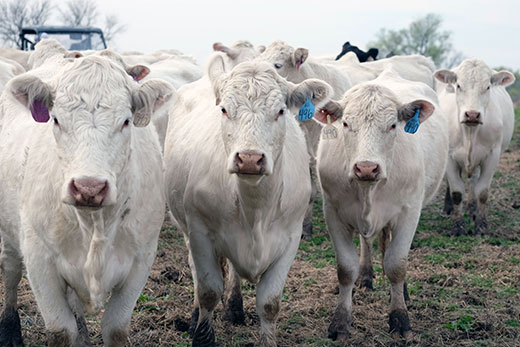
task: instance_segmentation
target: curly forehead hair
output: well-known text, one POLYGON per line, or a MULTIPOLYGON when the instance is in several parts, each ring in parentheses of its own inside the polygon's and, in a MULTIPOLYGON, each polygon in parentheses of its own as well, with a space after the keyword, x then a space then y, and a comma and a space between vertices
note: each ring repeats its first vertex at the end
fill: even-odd
POLYGON ((398 105, 397 96, 388 88, 373 84, 362 84, 351 89, 346 93, 344 102, 346 102, 345 109, 346 113, 354 117, 363 117, 364 121, 375 122, 381 122, 386 114, 390 112, 396 113, 398 105))

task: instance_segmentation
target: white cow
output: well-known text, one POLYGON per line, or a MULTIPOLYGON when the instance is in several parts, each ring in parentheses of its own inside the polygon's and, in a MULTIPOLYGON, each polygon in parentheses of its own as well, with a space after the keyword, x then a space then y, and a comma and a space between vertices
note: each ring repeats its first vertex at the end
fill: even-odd
POLYGON ((446 197, 445 211, 453 214, 453 233, 458 234, 466 234, 466 225, 461 208, 465 186, 462 175, 466 174, 471 178, 470 191, 467 197, 470 215, 475 222, 475 234, 486 233, 488 225, 485 217, 490 185, 501 155, 507 148, 511 140, 514 128, 514 109, 512 101, 505 88, 516 80, 514 75, 507 71, 496 72, 491 69, 482 61, 478 59, 468 59, 452 70, 440 70, 434 73, 435 78, 444 84, 439 86, 439 96, 441 105, 449 116, 450 153, 447 170, 448 189, 446 197))
POLYGON ((28 63, 31 69, 34 69, 39 67, 47 62, 47 60, 57 60, 61 63, 62 62, 66 62, 65 58, 70 59, 74 59, 83 57, 85 55, 81 52, 77 51, 69 51, 60 43, 54 39, 44 39, 35 44, 35 50, 31 52, 31 54, 28 60, 28 63))
POLYGON ((260 345, 276 346, 275 323, 280 307, 280 301, 286 277, 297 250, 301 234, 301 228, 306 206, 300 202, 309 200, 311 190, 304 136, 290 111, 291 107, 300 107, 309 97, 318 105, 326 101, 330 94, 330 86, 318 80, 309 80, 297 85, 288 82, 279 76, 269 64, 262 62, 245 62, 236 66, 231 72, 225 72, 224 57, 216 55, 209 64, 208 73, 215 95, 197 94, 187 86, 179 88, 176 107, 171 111, 165 148, 166 188, 170 209, 189 243, 196 296, 200 312, 193 340, 194 345, 215 345, 212 324, 212 312, 223 293, 224 285, 218 257, 225 256, 240 276, 257 285, 257 310, 261 324, 260 345))
MULTIPOLYGON (((275 68, 278 73, 292 83, 299 83, 310 78, 315 78, 323 80, 332 86, 334 95, 331 97, 338 99, 351 87, 351 82, 348 76, 335 66, 323 63, 318 60, 308 59, 309 54, 307 48, 299 48, 295 49, 286 43, 281 41, 275 41, 262 53, 258 59, 270 62, 275 68)), ((315 161, 318 144, 321 131, 321 127, 315 122, 309 120, 301 123, 306 139, 308 152, 311 158, 311 175, 315 175, 315 161)), ((303 234, 305 238, 310 238, 312 234, 312 211, 314 199, 317 193, 317 190, 312 180, 313 188, 313 193, 309 202, 303 226, 303 234)))
POLYGON ((106 346, 123 346, 126 342, 132 311, 145 283, 154 259, 159 232, 163 221, 165 200, 161 149, 153 125, 146 127, 154 110, 170 98, 174 89, 165 82, 154 80, 139 85, 118 65, 103 57, 91 56, 71 61, 65 65, 46 64, 10 81, 0 99, 0 117, 2 124, 0 135, 0 224, 2 243, 1 261, 5 286, 5 305, 0 323, 1 345, 21 346, 21 340, 16 291, 22 269, 22 255, 30 283, 48 332, 50 346, 69 346, 90 345, 82 311, 95 314, 104 308, 101 331, 106 346))
POLYGON ((15 76, 24 73, 25 69, 19 64, 17 62, 10 59, 6 58, 0 56, 0 93, 2 92, 7 82, 15 76))
POLYGON ((19 65, 20 64, 27 72, 31 67, 28 62, 28 60, 31 54, 31 52, 21 50, 7 47, 0 47, 0 56, 9 59, 16 61, 19 65))
MULTIPOLYGON (((317 168, 323 193, 325 220, 335 247, 340 292, 339 303, 329 328, 329 338, 346 339, 352 320, 352 290, 358 275, 358 257, 353 241, 357 232, 369 245, 378 234, 382 235, 384 271, 391 282, 390 331, 410 338, 411 332, 404 295, 404 287, 408 253, 419 219, 422 207, 433 197, 443 177, 448 153, 447 121, 438 107, 435 92, 425 84, 404 80, 392 72, 385 72, 375 80, 355 86, 346 93, 342 100, 329 102, 316 117, 326 123, 326 115, 330 115, 333 129, 326 132, 330 136, 335 132, 338 137, 320 140, 317 168), (414 116, 420 109, 419 120, 421 124, 416 134, 409 134, 404 131, 405 122, 414 116), (392 239, 387 246, 387 236, 392 239)), ((366 259, 362 259, 361 271, 365 271, 366 259)))

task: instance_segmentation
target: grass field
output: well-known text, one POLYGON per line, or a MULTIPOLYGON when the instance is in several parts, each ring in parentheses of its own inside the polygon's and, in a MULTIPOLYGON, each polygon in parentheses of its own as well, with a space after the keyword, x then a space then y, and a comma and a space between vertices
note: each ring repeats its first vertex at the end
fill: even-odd
MULTIPOLYGON (((482 237, 467 236, 449 237, 450 220, 441 214, 443 186, 434 202, 424 210, 410 251, 407 278, 411 299, 409 309, 414 338, 407 345, 427 346, 520 346, 520 116, 517 109, 515 134, 509 150, 502 157, 493 182, 488 215, 489 235, 482 237)), ((301 242, 298 254, 289 274, 284 292, 278 324, 278 346, 340 346, 327 338, 327 329, 337 301, 337 282, 334 253, 321 211, 321 199, 315 205, 315 234, 311 240, 301 242)), ((187 346, 192 344, 185 329, 190 318, 193 289, 185 246, 181 234, 166 223, 161 235, 156 261, 146 287, 138 301, 132 322, 129 346, 187 346)), ((393 341, 388 332, 389 281, 382 275, 380 254, 376 252, 374 263, 376 275, 373 290, 354 290, 354 325, 349 345, 362 346, 402 345, 403 341, 393 341)), ((215 332, 220 346, 252 346, 258 343, 259 322, 255 312, 255 286, 243 281, 244 307, 246 311, 246 326, 233 326, 220 320, 222 305, 218 305, 215 314, 215 332)), ((25 344, 29 346, 45 346, 44 326, 25 277, 20 288, 20 313, 25 344)), ((93 344, 101 345, 99 316, 87 318, 93 344)))

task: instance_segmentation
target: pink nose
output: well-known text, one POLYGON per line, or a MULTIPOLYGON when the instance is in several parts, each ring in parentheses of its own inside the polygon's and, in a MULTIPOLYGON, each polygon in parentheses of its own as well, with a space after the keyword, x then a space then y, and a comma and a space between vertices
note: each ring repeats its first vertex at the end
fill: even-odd
POLYGON ((469 111, 465 112, 465 122, 468 123, 481 123, 480 118, 480 112, 474 111, 469 111))
POLYGON ((107 195, 108 191, 108 184, 106 180, 101 180, 93 178, 82 178, 78 179, 73 179, 69 186, 69 192, 74 201, 77 206, 96 207, 100 207, 107 195))
POLYGON ((234 161, 234 163, 237 169, 238 173, 245 174, 260 175, 265 172, 265 155, 257 152, 251 151, 245 151, 236 154, 234 161))
POLYGON ((379 165, 373 162, 368 161, 365 161, 354 164, 354 172, 357 178, 362 181, 376 181, 380 173, 380 169, 379 165))

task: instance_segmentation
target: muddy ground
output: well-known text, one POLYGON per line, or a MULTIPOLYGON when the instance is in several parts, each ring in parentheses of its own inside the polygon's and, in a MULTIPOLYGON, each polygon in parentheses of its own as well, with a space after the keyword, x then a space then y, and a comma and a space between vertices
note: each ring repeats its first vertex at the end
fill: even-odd
MULTIPOLYGON (((488 236, 449 237, 450 220, 441 214, 443 189, 432 204, 424 210, 410 253, 407 280, 411 299, 409 311, 414 337, 408 344, 414 346, 520 346, 520 120, 517 115, 517 130, 509 151, 503 155, 493 183, 488 218, 490 228, 488 236)), ((315 204, 314 237, 309 241, 303 241, 286 282, 278 324, 278 346, 340 346, 327 338, 327 329, 337 301, 337 282, 334 254, 321 211, 321 201, 315 204)), ((166 222, 160 237, 157 257, 151 275, 134 311, 128 346, 187 346, 192 343, 185 330, 190 318, 193 289, 186 251, 181 234, 166 222)), ((354 324, 349 345, 362 346, 404 345, 404 341, 393 341, 388 331, 389 281, 382 276, 380 253, 376 252, 374 290, 356 290, 354 296, 354 324)), ((215 314, 215 330, 219 346, 252 346, 258 343, 259 325, 254 303, 255 286, 242 281, 246 317, 246 326, 234 326, 221 321, 222 305, 218 305, 215 314)), ((19 289, 19 304, 25 346, 46 346, 45 334, 42 320, 25 277, 19 289)), ((93 345, 102 345, 100 333, 100 316, 89 316, 87 319, 93 345)))

